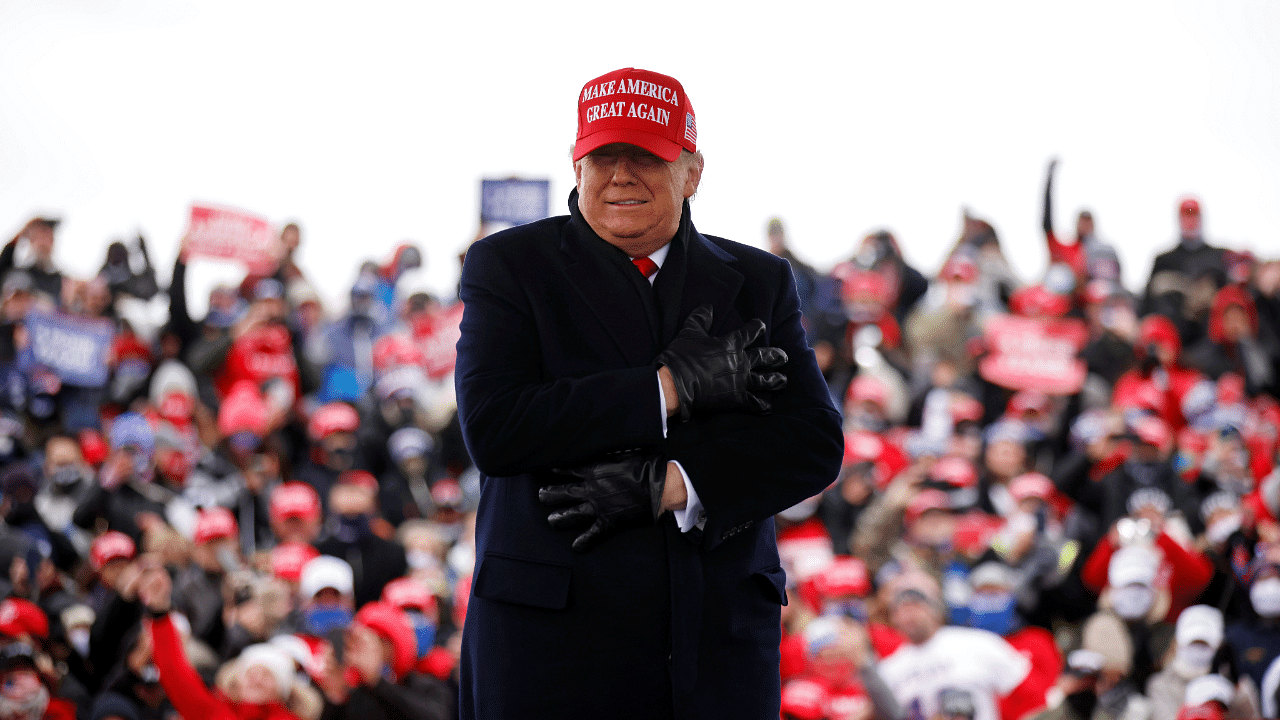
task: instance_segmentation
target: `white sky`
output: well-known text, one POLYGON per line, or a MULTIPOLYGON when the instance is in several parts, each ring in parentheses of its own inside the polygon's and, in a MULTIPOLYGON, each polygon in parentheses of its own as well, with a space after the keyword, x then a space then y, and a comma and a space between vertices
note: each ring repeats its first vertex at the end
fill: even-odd
MULTIPOLYGON (((66 271, 87 276, 98 270, 111 238, 143 229, 165 279, 193 199, 241 207, 281 223, 296 218, 304 229, 303 267, 327 299, 344 298, 361 259, 385 259, 399 240, 414 239, 425 250, 429 288, 448 295, 457 279, 456 253, 477 231, 480 179, 515 175, 552 180, 552 214, 561 214, 573 178, 567 154, 575 130, 575 97, 586 80, 622 66, 644 67, 678 77, 694 103, 707 169, 693 216, 700 230, 761 246, 768 217, 784 217, 797 255, 823 268, 844 257, 863 234, 880 226, 894 230, 913 264, 931 274, 958 233, 962 206, 994 223, 1020 276, 1035 281, 1047 262, 1039 222, 1046 161, 1057 154, 1056 226, 1066 236, 1080 207, 1093 209, 1102 236, 1118 244, 1130 288, 1141 287, 1154 254, 1174 241, 1176 199, 1185 192, 1200 195, 1210 240, 1276 258, 1280 253, 1280 6, 1276 0, 1087 2, 716 3, 490 2, 480 3, 119 0, 3 0, 0 4, 0 234, 5 240, 37 211, 62 215, 57 258, 66 271)), ((201 267, 192 281, 205 284, 219 271, 201 267)))

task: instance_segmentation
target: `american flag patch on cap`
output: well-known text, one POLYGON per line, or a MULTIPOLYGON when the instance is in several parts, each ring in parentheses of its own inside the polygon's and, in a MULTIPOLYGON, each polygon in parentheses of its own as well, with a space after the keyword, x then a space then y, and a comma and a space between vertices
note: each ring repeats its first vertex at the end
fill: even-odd
POLYGON ((697 139, 697 134, 694 116, 692 113, 686 113, 686 124, 684 136, 686 140, 696 145, 697 139))

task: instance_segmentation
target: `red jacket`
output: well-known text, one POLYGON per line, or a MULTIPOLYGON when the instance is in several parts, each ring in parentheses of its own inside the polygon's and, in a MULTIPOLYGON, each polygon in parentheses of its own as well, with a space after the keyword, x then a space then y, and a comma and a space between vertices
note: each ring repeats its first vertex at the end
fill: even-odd
POLYGON ((1046 692, 1055 684, 1062 669, 1063 661, 1051 633, 1043 627, 1028 626, 1007 636, 1005 640, 1031 662, 1031 670, 1021 684, 1008 695, 999 700, 1000 715, 1003 720, 1018 720, 1044 707, 1046 692))
MULTIPOLYGON (((1156 546, 1163 556, 1156 577, 1157 589, 1167 589, 1171 595, 1170 609, 1163 620, 1174 622, 1181 611, 1192 604, 1213 578, 1214 570, 1212 562, 1202 554, 1183 547, 1166 533, 1162 532, 1156 539, 1156 546)), ((1109 565, 1113 553, 1118 549, 1107 535, 1101 540, 1086 561, 1081 571, 1081 580, 1085 587, 1095 593, 1100 593, 1107 584, 1109 565)))
POLYGON ((209 690, 186 659, 179 635, 170 618, 166 616, 149 622, 153 646, 153 660, 159 672, 161 684, 174 707, 186 720, 301 720, 280 703, 256 704, 234 702, 222 695, 209 690))

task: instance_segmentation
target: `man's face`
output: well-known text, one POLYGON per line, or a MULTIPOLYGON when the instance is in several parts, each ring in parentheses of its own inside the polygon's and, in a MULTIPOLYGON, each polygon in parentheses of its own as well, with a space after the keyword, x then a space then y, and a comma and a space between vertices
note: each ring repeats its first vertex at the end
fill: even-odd
POLYGON ((1077 218, 1077 237, 1087 237, 1094 234, 1094 222, 1091 216, 1082 215, 1077 218))
POLYGON ((893 627, 901 633, 913 644, 921 644, 929 640, 940 626, 939 614, 936 608, 926 601, 922 600, 899 600, 891 610, 890 620, 893 627))
POLYGON ((615 143, 597 149, 574 163, 579 207, 588 224, 600 237, 633 257, 647 256, 671 240, 679 226, 683 201, 694 194, 700 181, 701 165, 693 156, 685 155, 670 163, 634 145, 615 143))
POLYGON ((1184 237, 1199 237, 1201 230, 1201 215, 1197 212, 1179 212, 1179 225, 1181 233, 1184 237))
POLYGON ((54 234, 52 229, 43 225, 34 225, 28 231, 27 235, 33 254, 38 258, 42 260, 46 260, 51 257, 54 244, 54 234))

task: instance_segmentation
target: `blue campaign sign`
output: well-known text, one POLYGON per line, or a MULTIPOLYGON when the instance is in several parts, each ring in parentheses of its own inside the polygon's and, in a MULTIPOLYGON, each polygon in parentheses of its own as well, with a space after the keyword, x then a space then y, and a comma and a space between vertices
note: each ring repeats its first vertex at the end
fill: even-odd
POLYGON ((481 197, 481 221, 485 223, 506 223, 517 225, 543 219, 549 215, 549 180, 528 180, 511 178, 500 180, 482 180, 481 197))
POLYGON ((29 312, 23 320, 29 337, 31 358, 34 363, 49 367, 64 383, 87 387, 101 387, 108 381, 107 359, 114 336, 114 324, 107 320, 89 319, 57 313, 29 312))

